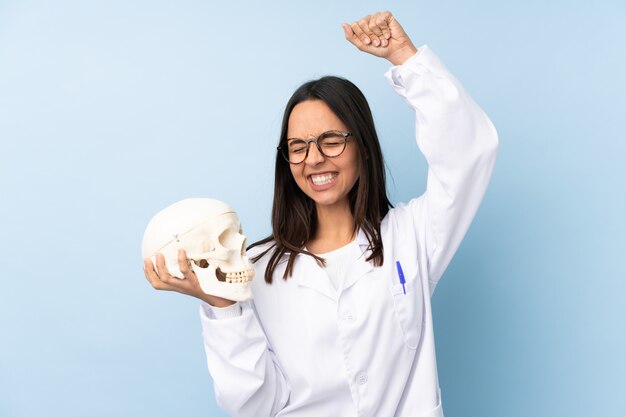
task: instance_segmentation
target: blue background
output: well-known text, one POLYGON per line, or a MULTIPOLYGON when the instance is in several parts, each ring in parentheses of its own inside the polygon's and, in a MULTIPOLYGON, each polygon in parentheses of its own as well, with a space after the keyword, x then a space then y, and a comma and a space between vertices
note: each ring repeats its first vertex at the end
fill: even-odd
POLYGON ((414 142, 413 114, 382 79, 387 63, 359 52, 344 40, 340 23, 389 7, 418 46, 427 42, 488 113, 499 131, 502 146, 492 182, 475 222, 433 296, 440 380, 446 416, 626 416, 626 270, 624 262, 626 227, 626 170, 623 164, 626 147, 626 3, 622 1, 489 1, 387 2, 318 0, 314 2, 106 1, 0 1, 0 331, 0 416, 224 416, 217 408, 204 358, 196 299, 154 291, 143 277, 139 243, 145 226, 155 211, 190 195, 217 197, 236 207, 250 241, 268 234, 274 151, 283 107, 293 90, 304 81, 327 74, 346 76, 361 87, 371 104, 391 175, 389 186, 393 202, 404 201, 424 191, 426 166, 414 142))

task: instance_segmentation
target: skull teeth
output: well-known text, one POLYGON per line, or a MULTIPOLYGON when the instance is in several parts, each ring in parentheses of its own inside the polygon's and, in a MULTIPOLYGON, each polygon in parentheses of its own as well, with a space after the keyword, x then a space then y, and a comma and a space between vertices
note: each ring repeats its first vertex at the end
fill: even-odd
POLYGON ((254 269, 249 269, 241 271, 233 272, 226 272, 226 283, 247 283, 251 281, 254 276, 254 269))

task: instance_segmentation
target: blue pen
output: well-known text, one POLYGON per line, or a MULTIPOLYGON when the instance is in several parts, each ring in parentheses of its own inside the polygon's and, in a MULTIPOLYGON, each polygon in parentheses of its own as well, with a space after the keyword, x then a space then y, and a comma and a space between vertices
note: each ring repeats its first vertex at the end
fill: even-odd
POLYGON ((406 283, 405 279, 401 265, 399 261, 396 261, 397 270, 398 272, 399 280, 403 288, 403 291, 406 296, 405 281, 406 283))

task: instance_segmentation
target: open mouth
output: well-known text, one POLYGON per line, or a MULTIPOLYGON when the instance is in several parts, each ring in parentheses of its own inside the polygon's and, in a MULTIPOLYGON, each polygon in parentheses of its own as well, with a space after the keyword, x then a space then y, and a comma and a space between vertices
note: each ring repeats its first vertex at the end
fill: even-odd
POLYGON ((338 175, 338 173, 324 173, 326 174, 314 175, 310 175, 311 181, 312 181, 314 185, 319 186, 328 184, 334 181, 335 179, 338 175))

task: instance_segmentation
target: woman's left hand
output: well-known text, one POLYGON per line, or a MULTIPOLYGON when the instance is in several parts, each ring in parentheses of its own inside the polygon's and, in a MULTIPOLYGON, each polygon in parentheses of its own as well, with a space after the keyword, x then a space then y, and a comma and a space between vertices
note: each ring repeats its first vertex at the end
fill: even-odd
POLYGON ((342 26, 344 30, 346 39, 354 45, 360 50, 388 60, 394 65, 400 65, 417 52, 417 50, 404 30, 398 22, 389 11, 385 11, 366 16, 361 19, 350 24, 344 23, 342 26))

